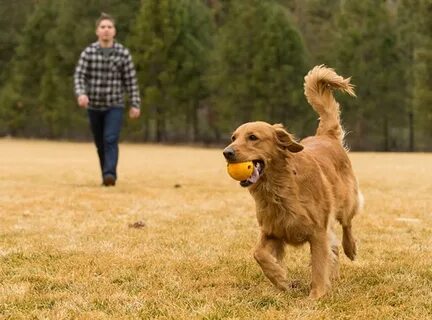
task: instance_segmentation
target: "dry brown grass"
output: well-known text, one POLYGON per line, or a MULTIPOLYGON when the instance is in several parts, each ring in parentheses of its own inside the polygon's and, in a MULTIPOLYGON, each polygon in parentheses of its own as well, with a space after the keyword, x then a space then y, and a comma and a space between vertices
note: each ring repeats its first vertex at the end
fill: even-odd
POLYGON ((63 143, 2 139, 0 147, 0 319, 15 319, 301 319, 430 319, 432 315, 432 154, 398 154, 352 153, 351 157, 366 199, 365 211, 353 221, 359 242, 358 260, 353 263, 341 255, 341 279, 335 283, 332 293, 317 303, 307 299, 309 273, 307 248, 289 249, 285 261, 290 279, 300 279, 300 287, 288 293, 279 292, 263 275, 251 255, 258 232, 254 211, 254 204, 249 194, 227 176, 221 150, 147 145, 121 145, 119 184, 114 188, 102 188, 100 184, 95 150, 91 144, 63 143), (129 225, 139 221, 145 222, 144 228, 130 228, 129 225))

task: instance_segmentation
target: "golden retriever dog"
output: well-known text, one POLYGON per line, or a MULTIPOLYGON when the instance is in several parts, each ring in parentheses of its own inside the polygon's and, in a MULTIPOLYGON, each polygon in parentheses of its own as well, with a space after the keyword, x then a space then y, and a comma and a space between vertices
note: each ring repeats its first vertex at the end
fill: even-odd
POLYGON ((335 219, 341 224, 343 229, 342 246, 347 257, 354 261, 356 254, 356 244, 352 232, 352 219, 360 210, 363 200, 344 145, 344 132, 340 123, 339 106, 332 93, 332 89, 338 89, 355 96, 350 80, 337 75, 333 69, 322 66, 315 66, 305 77, 304 89, 307 100, 319 115, 320 121, 315 135, 296 142, 292 135, 280 124, 272 125, 261 121, 245 123, 236 129, 232 136, 232 143, 224 149, 223 154, 229 163, 253 161, 254 167, 252 175, 246 180, 240 182, 241 186, 248 188, 256 203, 256 214, 260 230, 260 236, 254 254, 265 275, 274 285, 283 290, 287 290, 291 287, 281 263, 284 256, 284 248, 286 244, 297 246, 308 242, 310 246, 312 275, 310 298, 317 299, 329 291, 331 279, 339 277, 338 264, 338 243, 333 230, 335 219))

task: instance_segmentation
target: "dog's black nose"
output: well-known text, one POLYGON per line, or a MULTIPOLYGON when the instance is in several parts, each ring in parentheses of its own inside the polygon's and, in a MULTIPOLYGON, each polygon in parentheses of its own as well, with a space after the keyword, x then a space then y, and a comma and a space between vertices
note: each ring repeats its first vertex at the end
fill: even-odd
POLYGON ((224 157, 228 160, 235 160, 235 152, 233 148, 232 147, 228 147, 224 149, 223 153, 224 157))

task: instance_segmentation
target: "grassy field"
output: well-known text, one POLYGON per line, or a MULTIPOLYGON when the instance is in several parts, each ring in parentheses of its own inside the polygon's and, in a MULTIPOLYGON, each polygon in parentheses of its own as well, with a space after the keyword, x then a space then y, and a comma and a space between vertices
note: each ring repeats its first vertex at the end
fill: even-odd
POLYGON ((290 292, 280 292, 265 278, 251 255, 258 233, 253 201, 248 192, 227 176, 221 150, 196 148, 121 144, 118 186, 101 188, 95 149, 90 143, 66 143, 1 139, 0 147, 0 319, 369 319, 432 319, 432 154, 400 154, 352 153, 351 157, 366 200, 365 211, 353 221, 359 246, 358 260, 353 263, 341 254, 341 279, 334 284, 331 294, 315 303, 307 298, 310 274, 308 247, 288 248, 285 260, 289 278, 299 280, 300 286, 290 292))

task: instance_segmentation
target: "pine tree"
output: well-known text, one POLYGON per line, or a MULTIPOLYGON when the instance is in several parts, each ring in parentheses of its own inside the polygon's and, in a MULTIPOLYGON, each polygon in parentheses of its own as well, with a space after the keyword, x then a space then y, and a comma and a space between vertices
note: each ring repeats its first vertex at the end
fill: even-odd
POLYGON ((8 65, 12 58, 13 58, 14 52, 18 44, 19 35, 26 22, 27 17, 32 11, 34 6, 32 0, 23 0, 19 1, 0 1, 0 79, 0 88, 8 76, 8 65))
POLYGON ((208 7, 210 7, 212 12, 215 24, 220 27, 221 26, 225 23, 227 16, 227 15, 230 10, 230 6, 233 2, 235 0, 203 0, 208 7))
POLYGON ((340 9, 340 0, 306 0, 298 1, 291 1, 294 2, 291 6, 299 28, 302 34, 309 53, 312 65, 326 64, 330 66, 334 65, 333 45, 336 28, 335 23, 335 18, 340 9))
POLYGON ((255 0, 247 2, 234 2, 227 18, 226 24, 221 28, 214 57, 213 68, 210 72, 210 82, 215 94, 213 102, 215 106, 219 121, 218 125, 222 131, 228 132, 240 123, 253 120, 262 120, 272 122, 284 122, 291 125, 298 123, 302 128, 302 115, 311 111, 304 103, 303 90, 303 78, 307 70, 305 58, 305 52, 300 34, 294 27, 285 9, 274 1, 263 1, 255 0))
MULTIPOLYGON (((132 36, 129 40, 129 45, 136 54, 136 63, 140 85, 143 97, 143 104, 146 114, 145 118, 156 120, 154 139, 158 141, 175 138, 167 136, 167 125, 172 129, 173 134, 178 135, 182 127, 186 127, 190 124, 193 128, 194 134, 198 134, 196 115, 198 104, 205 94, 202 77, 206 64, 207 51, 211 42, 211 22, 209 11, 200 0, 151 0, 143 2, 132 36)), ((150 138, 151 132, 145 132, 146 138, 150 138)), ((150 126, 150 119, 145 127, 149 130, 150 126)))
POLYGON ((430 14, 432 9, 432 1, 428 0, 420 0, 419 21, 419 27, 418 31, 421 36, 414 57, 414 69, 415 79, 414 83, 413 104, 416 111, 421 132, 421 146, 423 150, 432 150, 432 89, 432 40, 431 36, 432 24, 432 15, 430 14))
MULTIPOLYGON (((406 148, 407 140, 403 129, 406 125, 406 111, 403 99, 403 72, 397 50, 397 39, 395 29, 396 22, 392 13, 386 2, 377 3, 372 0, 366 0, 359 2, 347 1, 342 3, 338 19, 338 32, 333 44, 336 67, 341 74, 352 76, 352 81, 356 86, 357 99, 351 99, 346 104, 342 103, 345 122, 350 133, 347 137, 350 144, 355 148, 361 149, 374 148, 385 150, 400 148, 406 148)), ((341 97, 341 102, 347 101, 345 97, 341 97)))
POLYGON ((430 106, 432 103, 431 85, 432 81, 432 41, 430 35, 430 31, 432 27, 432 19, 430 13, 432 6, 432 1, 428 0, 418 0, 414 1, 402 0, 397 8, 398 20, 398 35, 399 53, 402 62, 405 67, 404 78, 406 85, 404 88, 405 99, 404 100, 409 110, 410 130, 410 150, 423 150, 432 149, 432 143, 430 143, 432 136, 432 114, 430 106))
POLYGON ((46 35, 55 25, 55 19, 56 15, 54 1, 52 0, 45 0, 38 3, 35 10, 29 18, 25 26, 17 48, 15 56, 11 63, 10 76, 7 83, 2 89, 0 95, 0 118, 3 119, 7 133, 14 135, 22 135, 37 136, 45 133, 45 125, 43 122, 43 109, 38 100, 40 89, 40 84, 44 70, 44 64, 40 62, 43 61, 46 53, 50 48, 47 46, 46 35))
POLYGON ((89 42, 94 41, 94 23, 95 17, 87 16, 82 16, 82 5, 78 2, 73 2, 66 0, 57 0, 57 11, 56 24, 54 28, 47 32, 46 37, 46 44, 49 49, 41 62, 44 66, 44 71, 41 80, 41 88, 38 96, 40 103, 43 107, 43 116, 48 130, 47 135, 50 137, 73 137, 88 136, 87 131, 87 122, 84 113, 77 107, 73 89, 73 76, 75 65, 78 59, 80 52, 89 42), (78 24, 77 17, 81 18, 78 24), (65 36, 69 34, 73 36, 65 36))

